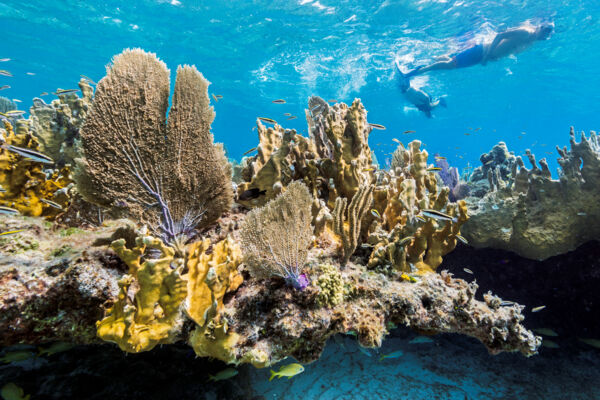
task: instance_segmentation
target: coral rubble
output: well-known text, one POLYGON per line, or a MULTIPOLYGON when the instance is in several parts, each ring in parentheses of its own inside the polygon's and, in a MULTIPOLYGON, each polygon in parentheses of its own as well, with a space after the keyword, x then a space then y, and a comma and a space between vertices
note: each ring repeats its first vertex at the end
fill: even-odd
POLYGON ((514 157, 514 163, 502 143, 494 147, 502 153, 507 156, 493 168, 487 168, 491 190, 482 198, 468 198, 470 221, 463 227, 463 233, 471 245, 478 247, 494 247, 513 251, 523 256, 534 259, 543 259, 569 251, 590 240, 600 238, 600 163, 600 145, 598 137, 593 131, 588 139, 582 132, 580 141, 576 142, 575 133, 571 128, 570 150, 558 148, 559 178, 553 179, 545 158, 537 162, 535 157, 528 149, 526 153, 532 169, 526 168, 521 157, 514 157))

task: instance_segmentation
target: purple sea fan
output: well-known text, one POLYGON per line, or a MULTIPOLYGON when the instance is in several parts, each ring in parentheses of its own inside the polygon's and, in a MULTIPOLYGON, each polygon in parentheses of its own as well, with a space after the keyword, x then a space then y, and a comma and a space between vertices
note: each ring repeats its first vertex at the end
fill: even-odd
POLYGON ((254 209, 247 214, 240 230, 241 246, 249 272, 255 279, 266 279, 275 276, 285 279, 287 284, 299 290, 306 288, 309 284, 309 278, 302 272, 306 267, 306 261, 313 234, 311 210, 313 199, 305 185, 298 180, 288 185, 287 190, 276 198, 267 203, 264 207, 254 209))
POLYGON ((450 189, 449 199, 452 203, 468 196, 470 191, 468 185, 464 182, 460 181, 458 170, 456 167, 450 167, 446 159, 438 157, 436 153, 435 163, 437 167, 442 168, 438 173, 444 184, 446 186, 450 189))

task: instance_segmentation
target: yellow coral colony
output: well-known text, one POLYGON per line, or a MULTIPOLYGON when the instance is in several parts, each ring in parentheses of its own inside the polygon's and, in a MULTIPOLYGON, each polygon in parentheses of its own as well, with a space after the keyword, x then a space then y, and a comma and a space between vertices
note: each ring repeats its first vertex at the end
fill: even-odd
MULTIPOLYGON (((397 271, 410 272, 432 272, 441 264, 443 256, 456 247, 456 238, 461 226, 468 219, 465 201, 451 204, 448 200, 448 188, 439 188, 436 173, 427 169, 428 153, 420 148, 421 141, 413 141, 406 148, 401 144, 394 154, 391 171, 375 171, 367 138, 372 128, 366 120, 366 111, 358 98, 349 107, 341 102, 332 107, 319 97, 311 97, 306 111, 310 135, 308 139, 277 125, 273 128, 266 128, 259 123, 258 128, 260 142, 257 155, 246 160, 242 175, 244 182, 238 186, 238 197, 251 188, 266 193, 254 199, 238 201, 248 207, 259 206, 273 198, 292 180, 302 180, 314 196, 333 210, 335 232, 343 246, 343 259, 347 261, 360 240, 368 236, 369 243, 374 246, 368 267, 391 266, 397 271), (373 212, 362 213, 356 226, 363 227, 353 231, 352 241, 343 240, 350 226, 339 217, 337 226, 335 220, 345 201, 349 202, 362 186, 377 183, 373 193, 373 212), (441 211, 457 219, 455 221, 444 221, 421 217, 421 211, 429 209, 441 211)), ((315 222, 321 232, 324 227, 315 222)))
POLYGON ((198 325, 190 337, 189 342, 198 356, 207 356, 217 358, 223 361, 237 363, 233 349, 239 338, 238 334, 228 331, 228 325, 226 320, 222 320, 219 313, 223 305, 223 297, 227 292, 236 290, 244 280, 238 270, 242 257, 240 247, 230 236, 214 245, 211 254, 206 253, 210 245, 210 240, 198 242, 190 246, 188 266, 189 271, 187 275, 188 285, 187 313, 198 325))
POLYGON ((129 273, 123 276, 119 283, 120 291, 115 304, 107 310, 106 317, 97 323, 97 335, 104 340, 114 342, 125 352, 138 352, 150 350, 160 343, 169 343, 173 338, 171 334, 181 314, 180 306, 187 294, 187 285, 181 274, 184 260, 174 258, 175 250, 163 244, 161 240, 150 236, 141 236, 136 239, 136 246, 132 249, 126 249, 124 238, 113 242, 111 246, 116 253, 129 267, 129 273))
POLYGON ((375 207, 382 216, 383 221, 374 223, 375 227, 369 239, 374 246, 369 263, 369 267, 385 264, 392 265, 397 271, 410 272, 416 269, 419 273, 432 272, 442 263, 442 256, 454 249, 461 226, 468 219, 465 201, 460 201, 456 204, 448 202, 448 188, 438 188, 435 173, 427 171, 427 152, 420 149, 421 141, 412 141, 406 149, 402 144, 396 150, 392 164, 393 170, 387 185, 378 186, 375 192, 375 207), (456 221, 442 221, 423 217, 420 212, 427 209, 442 211, 456 219, 456 221))
POLYGON ((238 270, 242 257, 240 247, 229 235, 227 238, 214 245, 210 254, 205 253, 210 246, 210 240, 206 239, 192 244, 189 248, 188 272, 186 276, 189 296, 186 309, 187 313, 200 327, 206 323, 206 313, 215 301, 218 309, 222 306, 225 293, 236 290, 244 280, 238 270))
MULTIPOLYGON (((6 191, 0 194, 0 205, 14 208, 24 215, 53 217, 62 211, 56 207, 42 201, 42 199, 49 200, 66 209, 69 200, 66 191, 61 189, 65 188, 71 183, 69 166, 65 167, 60 170, 50 170, 44 171, 42 164, 25 158, 7 150, 0 149, 0 184, 6 191)), ((0 133, 8 145, 39 151, 39 142, 31 133, 28 120, 16 120, 16 132, 14 132, 13 127, 8 121, 4 121, 4 129, 0 129, 0 133)))

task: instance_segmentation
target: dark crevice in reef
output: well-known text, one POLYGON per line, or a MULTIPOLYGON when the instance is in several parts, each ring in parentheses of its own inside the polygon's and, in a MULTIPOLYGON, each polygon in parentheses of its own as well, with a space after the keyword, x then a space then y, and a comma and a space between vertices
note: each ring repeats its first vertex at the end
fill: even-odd
POLYGON ((526 306, 524 313, 526 320, 525 325, 529 328, 552 328, 562 337, 596 338, 600 336, 600 290, 600 241, 590 241, 573 251, 541 261, 527 259, 508 251, 491 249, 476 249, 462 244, 445 257, 439 270, 447 269, 457 277, 469 280, 476 279, 479 286, 478 297, 489 290, 505 299, 510 299, 526 306), (531 312, 532 307, 546 305, 545 310, 535 313, 531 312), (462 269, 467 268, 473 271, 473 276, 462 269))

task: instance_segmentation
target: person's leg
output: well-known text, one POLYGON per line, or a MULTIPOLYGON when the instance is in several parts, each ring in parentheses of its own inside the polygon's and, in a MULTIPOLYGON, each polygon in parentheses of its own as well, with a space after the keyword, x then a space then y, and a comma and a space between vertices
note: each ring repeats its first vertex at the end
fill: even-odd
POLYGON ((405 77, 409 78, 417 75, 425 73, 429 71, 438 70, 447 70, 456 68, 455 59, 451 58, 446 60, 437 62, 426 66, 420 66, 405 74, 405 77))

